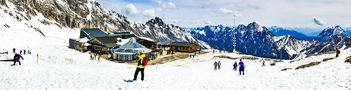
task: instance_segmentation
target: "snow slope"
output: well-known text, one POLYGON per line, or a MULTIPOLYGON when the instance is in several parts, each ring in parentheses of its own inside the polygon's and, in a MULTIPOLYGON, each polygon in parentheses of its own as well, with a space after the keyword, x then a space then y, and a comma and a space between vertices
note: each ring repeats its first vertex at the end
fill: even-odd
POLYGON ((13 55, 12 48, 21 49, 28 49, 32 51, 32 55, 23 55, 25 60, 22 60, 22 65, 10 66, 13 62, 8 62, 0 61, 0 90, 50 90, 54 89, 65 90, 90 90, 135 90, 139 89, 152 90, 182 90, 186 89, 199 90, 227 90, 244 89, 248 90, 257 89, 275 89, 280 90, 299 89, 322 89, 345 90, 351 89, 351 72, 351 65, 343 62, 346 56, 351 55, 350 49, 344 50, 339 58, 324 62, 317 66, 304 69, 283 71, 280 69, 287 68, 294 68, 300 65, 315 61, 321 61, 323 58, 335 56, 332 54, 327 54, 314 56, 290 63, 289 61, 277 63, 277 66, 271 66, 261 67, 261 62, 256 60, 244 60, 246 67, 246 76, 239 76, 237 71, 232 71, 232 65, 234 60, 219 58, 212 58, 218 55, 225 55, 233 57, 240 57, 243 56, 231 53, 210 53, 198 56, 194 59, 189 58, 163 64, 146 66, 145 74, 146 72, 145 81, 138 81, 129 83, 122 81, 125 79, 132 79, 136 65, 121 63, 116 63, 105 60, 98 61, 94 60, 89 60, 89 54, 85 53, 81 53, 67 48, 68 42, 68 38, 77 38, 79 33, 79 29, 73 29, 61 28, 55 25, 46 25, 40 24, 41 19, 45 19, 40 14, 31 20, 18 22, 8 14, 4 14, 0 9, 1 16, 0 29, 0 52, 10 51, 9 55, 0 54, 0 60, 11 59, 13 55), (214 61, 221 61, 223 69, 214 71, 213 66, 214 61), (45 37, 33 28, 29 26, 38 27, 45 35, 45 37), (40 54, 38 62, 36 60, 36 54, 40 54), (6 24, 11 27, 5 27, 6 24))
POLYGON ((351 54, 349 50, 345 50, 341 57, 331 61, 324 62, 317 66, 299 70, 280 71, 281 69, 289 67, 293 68, 299 65, 315 61, 319 61, 326 57, 332 57, 334 54, 315 56, 291 63, 287 62, 277 63, 277 66, 268 66, 268 61, 266 67, 261 67, 261 62, 252 60, 244 60, 246 67, 246 76, 239 76, 237 71, 232 71, 232 65, 234 60, 219 58, 212 58, 215 56, 224 55, 234 57, 240 57, 243 56, 231 53, 211 53, 198 56, 194 59, 186 59, 158 65, 147 66, 145 73, 146 80, 128 83, 123 81, 125 79, 132 79, 135 68, 134 65, 120 63, 116 63, 104 60, 99 61, 88 60, 89 55, 85 53, 81 53, 56 44, 53 41, 44 48, 38 49, 34 47, 35 52, 41 52, 39 63, 35 61, 35 55, 24 55, 25 60, 22 62, 22 66, 9 66, 13 62, 0 62, 0 90, 27 90, 31 89, 35 90, 42 89, 77 89, 84 90, 88 89, 101 90, 135 90, 139 89, 152 90, 182 90, 186 89, 197 90, 202 90, 206 89, 211 90, 227 90, 244 89, 248 90, 275 89, 283 90, 310 89, 325 89, 344 90, 351 89, 351 75, 345 73, 351 73, 351 65, 343 62, 346 56, 351 54), (222 65, 222 70, 213 70, 213 61, 221 61, 222 65))

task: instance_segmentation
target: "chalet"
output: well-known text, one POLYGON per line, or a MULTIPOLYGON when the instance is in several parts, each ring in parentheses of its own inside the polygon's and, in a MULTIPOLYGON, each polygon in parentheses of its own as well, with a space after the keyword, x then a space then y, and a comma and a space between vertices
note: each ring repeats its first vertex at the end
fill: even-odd
POLYGON ((85 37, 89 39, 91 39, 95 37, 104 37, 108 36, 108 34, 101 30, 97 28, 83 28, 82 30, 81 28, 80 34, 80 38, 85 38, 85 37))
POLYGON ((144 37, 136 37, 136 41, 141 44, 147 48, 149 48, 153 50, 153 51, 157 49, 157 46, 156 41, 150 38, 144 37))
POLYGON ((89 40, 89 43, 92 44, 89 49, 93 52, 106 53, 104 54, 110 53, 110 50, 113 49, 118 48, 120 45, 116 43, 120 42, 120 40, 118 36, 106 36, 104 37, 95 37, 89 40))
POLYGON ((179 52, 186 52, 190 53, 195 52, 198 50, 198 46, 200 46, 196 43, 184 42, 174 42, 169 45, 170 46, 170 50, 172 51, 179 52))
POLYGON ((88 46, 91 44, 87 43, 88 41, 88 39, 86 38, 78 39, 74 39, 70 38, 69 41, 69 48, 71 48, 79 51, 84 52, 88 51, 88 46))

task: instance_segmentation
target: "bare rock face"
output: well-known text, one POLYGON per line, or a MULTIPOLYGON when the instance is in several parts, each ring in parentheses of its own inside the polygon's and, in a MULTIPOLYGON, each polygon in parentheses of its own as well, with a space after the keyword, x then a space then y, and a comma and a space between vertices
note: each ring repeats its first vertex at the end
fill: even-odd
POLYGON ((83 28, 87 27, 94 28, 100 28, 105 31, 109 32, 128 31, 132 32, 138 36, 148 37, 155 40, 159 42, 179 41, 192 42, 198 42, 188 33, 186 33, 184 29, 174 25, 170 24, 166 24, 159 18, 152 19, 146 24, 136 23, 127 19, 128 18, 114 11, 109 11, 102 7, 97 1, 93 0, 0 0, 0 5, 7 6, 6 2, 11 3, 15 5, 16 12, 11 12, 10 14, 16 13, 12 16, 19 21, 26 20, 31 20, 35 16, 41 14, 50 21, 41 20, 40 22, 45 25, 56 25, 60 27, 77 28, 83 28), (154 20, 156 22, 150 22, 154 20))

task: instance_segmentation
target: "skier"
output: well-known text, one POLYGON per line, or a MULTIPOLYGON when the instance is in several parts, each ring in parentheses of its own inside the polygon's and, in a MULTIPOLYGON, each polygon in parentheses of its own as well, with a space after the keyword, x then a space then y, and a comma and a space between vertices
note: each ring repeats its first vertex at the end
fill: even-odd
POLYGON ((145 55, 143 51, 139 52, 139 55, 137 57, 137 61, 136 59, 137 66, 134 74, 134 78, 133 81, 136 81, 137 79, 138 73, 141 72, 141 79, 143 82, 144 78, 144 68, 145 70, 144 62, 143 62, 146 56, 145 55))
POLYGON ((336 58, 339 57, 340 51, 338 48, 334 48, 336 49, 336 58))
POLYGON ((217 65, 218 63, 218 69, 220 69, 221 65, 220 61, 218 61, 217 65))
POLYGON ((235 64, 234 62, 233 67, 234 71, 238 70, 237 69, 237 62, 235 60, 235 64))
POLYGON ((215 50, 213 50, 213 55, 215 52, 215 50))
POLYGON ((217 64, 218 66, 217 62, 214 62, 214 70, 217 70, 217 64))
POLYGON ((22 55, 22 50, 20 50, 20 54, 22 55))
POLYGON ((24 60, 22 56, 21 55, 16 53, 16 55, 15 53, 13 60, 14 58, 14 64, 12 65, 16 65, 16 62, 19 62, 19 65, 21 65, 20 59, 24 60))
POLYGON ((26 54, 26 50, 24 50, 24 56, 26 54))
POLYGON ((262 66, 263 68, 265 65, 265 61, 263 59, 262 66))
POLYGON ((241 75, 241 72, 243 76, 244 74, 244 72, 245 66, 241 59, 240 58, 239 67, 239 75, 241 75))

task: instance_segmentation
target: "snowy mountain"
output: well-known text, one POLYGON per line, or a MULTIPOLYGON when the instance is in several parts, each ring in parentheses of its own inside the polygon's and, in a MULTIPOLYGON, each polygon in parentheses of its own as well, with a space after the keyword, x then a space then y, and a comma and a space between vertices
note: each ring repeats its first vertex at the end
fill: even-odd
POLYGON ((291 59, 302 50, 310 46, 312 42, 300 39, 294 38, 290 36, 282 37, 276 36, 267 28, 263 26, 258 25, 255 21, 246 26, 244 25, 240 25, 236 28, 230 27, 226 27, 221 25, 215 26, 208 26, 195 28, 191 28, 188 30, 192 35, 198 39, 208 43, 212 47, 219 49, 232 51, 234 48, 233 40, 233 36, 235 33, 236 41, 236 45, 235 49, 240 52, 251 55, 263 57, 276 58, 291 59))
POLYGON ((233 48, 233 34, 229 34, 234 32, 232 31, 235 30, 231 27, 225 27, 221 25, 217 25, 219 26, 209 26, 194 28, 189 28, 187 31, 191 33, 192 35, 198 39, 207 43, 212 47, 217 49, 228 50, 232 50, 233 48))
POLYGON ((306 54, 316 54, 325 53, 331 51, 335 51, 335 48, 339 48, 343 47, 346 43, 348 39, 348 37, 345 31, 341 26, 338 25, 334 27, 330 27, 323 30, 316 38, 317 41, 318 39, 318 43, 313 44, 311 47, 306 49, 306 54))
MULTIPOLYGON (((148 37, 160 42, 178 41, 193 42, 199 42, 190 35, 190 34, 185 32, 183 28, 170 24, 165 24, 161 19, 157 17, 145 23, 145 24, 133 22, 126 17, 114 11, 110 11, 102 7, 97 1, 93 0, 0 0, 1 9, 5 12, 0 14, 9 14, 11 17, 16 19, 15 23, 16 22, 30 21, 37 16, 42 15, 44 18, 39 19, 40 23, 46 25, 54 25, 63 28, 75 28, 94 27, 103 28, 101 29, 108 32, 123 31, 128 31, 132 32, 138 36, 148 37)), ((26 23, 28 27, 40 31, 43 29, 31 24, 32 23, 26 23)))
POLYGON ((276 26, 273 26, 268 28, 271 32, 272 31, 273 34, 277 36, 281 36, 290 35, 296 38, 299 38, 305 40, 313 40, 315 37, 305 35, 305 34, 298 32, 292 29, 285 28, 276 26))
POLYGON ((290 56, 291 55, 297 55, 301 53, 301 51, 309 47, 314 43, 316 42, 314 41, 310 41, 304 40, 297 38, 296 38, 290 35, 287 35, 283 36, 276 36, 274 37, 275 42, 278 46, 278 48, 282 48, 288 52, 290 56))

